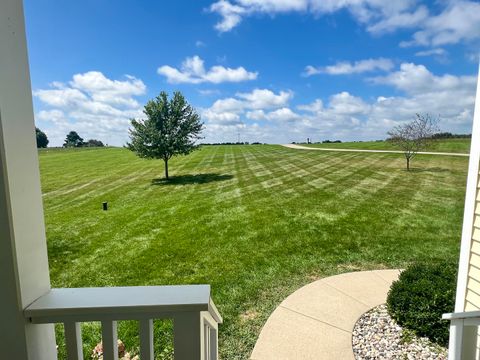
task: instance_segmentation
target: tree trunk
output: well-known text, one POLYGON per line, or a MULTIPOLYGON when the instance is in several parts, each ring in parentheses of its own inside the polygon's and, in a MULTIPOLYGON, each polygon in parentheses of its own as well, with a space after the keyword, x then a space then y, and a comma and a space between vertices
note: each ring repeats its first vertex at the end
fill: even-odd
POLYGON ((168 181, 169 180, 168 167, 168 159, 164 159, 165 165, 165 177, 168 181))

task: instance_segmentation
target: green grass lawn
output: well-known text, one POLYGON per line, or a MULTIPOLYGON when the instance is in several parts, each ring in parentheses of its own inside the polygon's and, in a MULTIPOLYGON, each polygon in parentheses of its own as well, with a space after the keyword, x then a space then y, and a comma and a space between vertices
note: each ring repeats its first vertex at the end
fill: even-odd
MULTIPOLYGON (((170 169, 173 179, 169 184, 162 181, 163 161, 140 159, 127 150, 119 148, 76 150, 49 150, 39 152, 52 285, 56 287, 116 286, 208 283, 212 285, 213 297, 225 320, 220 329, 220 351, 222 359, 247 359, 262 326, 275 307, 294 290, 318 278, 349 271, 386 268, 402 268, 415 261, 454 260, 458 258, 468 158, 418 155, 413 163, 414 171, 406 172, 402 155, 302 151, 267 145, 251 146, 206 146, 188 156, 172 159, 170 169), (102 211, 102 201, 109 201, 109 211, 102 211)), ((156 347, 159 351, 158 359, 171 358, 171 325, 167 322, 156 325, 156 347)), ((119 326, 119 337, 126 342, 127 348, 136 351, 138 345, 137 324, 123 321, 119 326)), ((86 360, 100 337, 99 326, 95 323, 84 326, 86 360)))
MULTIPOLYGON (((335 143, 315 144, 303 145, 313 147, 333 148, 356 149, 383 150, 401 150, 388 141, 366 141, 364 142, 353 142, 335 143)), ((470 139, 446 139, 434 141, 431 147, 424 151, 448 152, 463 153, 469 153, 470 147, 470 139)))

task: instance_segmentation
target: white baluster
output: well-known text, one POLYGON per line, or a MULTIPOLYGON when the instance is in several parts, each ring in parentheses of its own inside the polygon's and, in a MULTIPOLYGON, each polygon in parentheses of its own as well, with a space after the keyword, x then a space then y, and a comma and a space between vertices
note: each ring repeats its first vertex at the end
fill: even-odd
POLYGON ((118 360, 118 355, 117 332, 117 321, 102 321, 102 332, 103 354, 103 360, 118 360))
POLYGON ((450 332, 449 336, 450 336, 449 347, 448 360, 462 360, 462 353, 463 333, 464 323, 463 319, 455 319, 451 321, 450 328, 450 332))
POLYGON ((67 360, 83 360, 83 351, 82 342, 81 327, 81 323, 75 322, 65 322, 64 324, 67 355, 67 360))
POLYGON ((153 319, 145 319, 140 321, 140 356, 141 360, 154 360, 153 339, 153 319))

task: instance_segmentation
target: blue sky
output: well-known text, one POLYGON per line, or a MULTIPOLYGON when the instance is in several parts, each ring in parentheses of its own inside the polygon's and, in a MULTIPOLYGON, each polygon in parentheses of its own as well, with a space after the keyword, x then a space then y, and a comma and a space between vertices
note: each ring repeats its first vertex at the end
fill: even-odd
POLYGON ((68 131, 75 130, 85 139, 95 138, 113 145, 123 145, 128 139, 129 117, 141 118, 143 104, 161 91, 181 91, 201 115, 205 125, 205 142, 236 141, 239 133, 242 141, 280 143, 303 141, 308 137, 316 141, 328 139, 355 140, 384 139, 387 131, 397 124, 410 120, 418 112, 439 116, 442 130, 465 133, 471 132, 480 40, 480 5, 479 1, 351 0, 301 0, 123 1, 87 0, 79 2, 52 0, 24 0, 36 124, 48 134, 52 145, 61 145, 68 131))

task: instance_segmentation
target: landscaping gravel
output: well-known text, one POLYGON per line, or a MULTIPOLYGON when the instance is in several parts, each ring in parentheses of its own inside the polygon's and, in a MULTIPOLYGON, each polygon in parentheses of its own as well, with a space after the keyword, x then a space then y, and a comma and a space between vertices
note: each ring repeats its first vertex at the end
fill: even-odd
POLYGON ((402 359, 414 360, 418 359, 427 360, 440 360, 447 359, 447 350, 425 338, 421 338, 414 335, 409 331, 401 328, 388 314, 386 305, 380 305, 361 316, 355 325, 352 338, 352 342, 355 359, 402 359))

